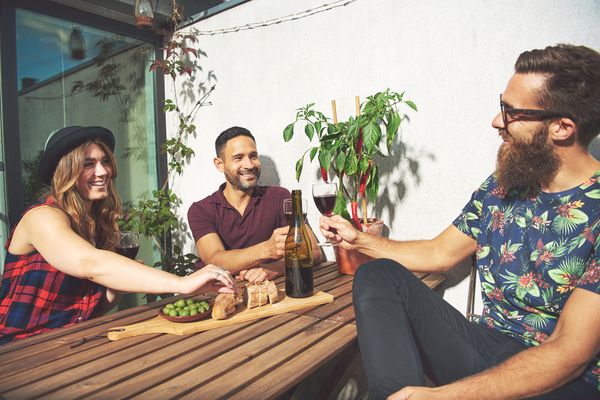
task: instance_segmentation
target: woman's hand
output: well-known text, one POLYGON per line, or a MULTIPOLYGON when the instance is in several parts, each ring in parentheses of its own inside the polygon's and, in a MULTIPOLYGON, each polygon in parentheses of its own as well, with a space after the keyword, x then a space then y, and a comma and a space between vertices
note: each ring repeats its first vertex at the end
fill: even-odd
POLYGON ((182 282, 181 286, 182 288, 181 292, 187 294, 195 293, 201 291, 205 292, 210 291, 215 291, 225 293, 237 293, 237 284, 229 271, 215 265, 209 264, 190 275, 181 278, 182 282))

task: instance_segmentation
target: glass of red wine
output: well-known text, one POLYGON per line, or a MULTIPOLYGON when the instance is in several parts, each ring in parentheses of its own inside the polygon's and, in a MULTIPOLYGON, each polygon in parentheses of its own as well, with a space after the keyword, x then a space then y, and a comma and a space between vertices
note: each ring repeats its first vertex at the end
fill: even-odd
MULTIPOLYGON (((291 198, 289 199, 284 199, 283 204, 283 209, 285 217, 287 222, 290 227, 293 223, 292 216, 292 200, 291 198)), ((303 216, 306 222, 307 210, 308 206, 307 205, 307 200, 303 198, 302 200, 302 204, 303 216)))
MULTIPOLYGON (((333 215, 333 211, 335 206, 337 194, 337 183, 315 183, 312 187, 313 198, 316 206, 322 215, 329 216, 333 215)), ((319 246, 336 246, 327 239, 324 243, 319 243, 319 246)), ((330 228, 330 231, 335 232, 334 228, 330 228)))
POLYGON ((118 233, 119 237, 118 243, 116 245, 115 249, 117 253, 123 256, 133 259, 136 257, 139 249, 139 235, 137 232, 129 231, 121 231, 118 233))

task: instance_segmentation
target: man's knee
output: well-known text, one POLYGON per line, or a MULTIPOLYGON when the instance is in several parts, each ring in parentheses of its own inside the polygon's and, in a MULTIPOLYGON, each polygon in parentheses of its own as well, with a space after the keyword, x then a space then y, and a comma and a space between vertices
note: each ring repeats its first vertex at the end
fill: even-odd
POLYGON ((368 262, 359 267, 355 274, 353 285, 353 292, 355 297, 372 292, 373 290, 380 291, 385 287, 391 285, 395 287, 399 281, 402 282, 405 275, 413 275, 405 267, 395 261, 388 259, 377 259, 368 262))

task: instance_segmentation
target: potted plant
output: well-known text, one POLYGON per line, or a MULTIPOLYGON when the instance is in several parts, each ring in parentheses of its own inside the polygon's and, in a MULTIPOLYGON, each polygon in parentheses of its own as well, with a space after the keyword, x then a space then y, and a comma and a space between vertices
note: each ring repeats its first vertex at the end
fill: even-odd
MULTIPOLYGON (((356 228, 366 232, 374 225, 379 225, 380 232, 382 222, 367 216, 367 201, 376 201, 379 188, 378 160, 391 154, 403 116, 398 109, 403 104, 416 111, 417 107, 412 101, 404 99, 404 93, 398 93, 387 89, 368 97, 362 105, 357 101, 357 115, 339 123, 336 119, 335 102, 333 111, 334 115, 333 121, 326 117, 324 113, 315 109, 314 102, 298 109, 295 120, 286 127, 283 132, 284 141, 288 142, 293 138, 295 125, 299 122, 304 122, 304 132, 311 142, 316 137, 318 143, 308 148, 296 163, 296 179, 300 180, 305 158, 308 153, 310 161, 318 160, 323 180, 327 182, 331 175, 337 176, 339 181, 334 213, 342 216, 352 222, 356 228), (359 200, 362 215, 359 215, 359 200), (385 150, 383 144, 385 140, 385 150)), ((343 249, 338 246, 335 251, 340 265, 340 256, 343 249)))

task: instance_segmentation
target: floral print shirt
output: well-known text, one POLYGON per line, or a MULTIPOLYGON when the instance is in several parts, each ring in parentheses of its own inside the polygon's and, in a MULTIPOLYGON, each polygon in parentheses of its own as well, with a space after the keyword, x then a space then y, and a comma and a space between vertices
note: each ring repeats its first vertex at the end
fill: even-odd
MULTIPOLYGON (((571 293, 577 288, 600 294, 600 170, 587 181, 575 188, 557 193, 534 192, 523 190, 512 190, 508 193, 498 185, 493 174, 473 194, 470 201, 453 223, 461 231, 477 241, 477 263, 481 284, 484 309, 479 322, 514 338, 529 346, 535 346, 545 341, 552 333, 562 310, 571 293)), ((600 391, 600 353, 586 367, 583 379, 592 384, 600 391)), ((586 310, 597 314, 600 310, 586 310)))

